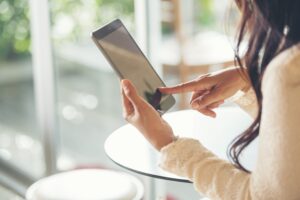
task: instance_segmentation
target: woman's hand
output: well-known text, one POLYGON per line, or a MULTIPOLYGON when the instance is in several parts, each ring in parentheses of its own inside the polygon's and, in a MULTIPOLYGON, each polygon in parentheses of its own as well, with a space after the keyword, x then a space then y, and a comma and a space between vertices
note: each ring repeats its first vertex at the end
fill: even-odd
POLYGON ((123 115, 126 120, 138 129, 151 144, 158 150, 170 143, 174 141, 174 137, 172 129, 168 123, 162 119, 158 112, 149 104, 142 98, 138 95, 136 89, 129 80, 122 80, 121 83, 122 93, 123 111, 123 115))
POLYGON ((213 73, 204 75, 192 81, 188 82, 172 87, 168 87, 160 88, 160 91, 165 94, 171 94, 187 92, 193 92, 190 103, 192 108, 200 112, 205 115, 212 117, 216 117, 216 113, 212 110, 225 102, 224 100, 234 95, 237 91, 242 90, 246 90, 250 85, 248 79, 247 73, 242 71, 240 68, 233 67, 213 73))

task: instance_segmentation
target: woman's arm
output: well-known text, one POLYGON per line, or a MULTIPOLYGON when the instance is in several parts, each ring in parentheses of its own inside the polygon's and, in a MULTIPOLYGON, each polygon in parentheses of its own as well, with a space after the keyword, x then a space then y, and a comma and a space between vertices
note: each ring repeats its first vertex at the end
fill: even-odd
POLYGON ((187 177, 194 182, 195 187, 199 192, 212 199, 233 200, 266 199, 300 199, 300 194, 299 190, 300 184, 300 127, 299 123, 300 105, 300 53, 291 53, 291 50, 283 53, 270 64, 263 80, 263 105, 260 134, 259 139, 258 160, 256 166, 252 174, 248 174, 238 169, 231 164, 217 157, 205 148, 196 140, 182 138, 161 149, 162 157, 161 167, 165 169, 179 175, 187 177))
POLYGON ((181 176, 189 178, 193 183, 196 190, 201 194, 208 197, 212 200, 250 200, 249 183, 250 175, 236 168, 227 161, 220 159, 200 144, 197 140, 185 138, 181 138, 176 141, 161 149, 161 168, 181 176))
POLYGON ((247 92, 240 91, 235 95, 231 98, 229 98, 241 108, 249 114, 252 118, 256 118, 258 110, 258 108, 256 96, 254 90, 251 88, 246 91, 247 92))

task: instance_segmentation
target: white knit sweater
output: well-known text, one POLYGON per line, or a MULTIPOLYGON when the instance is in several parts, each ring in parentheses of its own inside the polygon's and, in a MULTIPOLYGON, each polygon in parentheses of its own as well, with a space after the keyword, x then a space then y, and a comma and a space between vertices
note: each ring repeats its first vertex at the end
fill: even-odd
MULTIPOLYGON (((185 138, 181 138, 165 147, 161 151, 161 162, 160 166, 164 169, 178 175, 189 178, 193 183, 197 191, 201 194, 208 197, 212 200, 277 200, 300 200, 300 45, 298 45, 286 50, 277 56, 269 65, 264 75, 262 84, 263 102, 262 114, 259 138, 258 157, 256 166, 251 174, 246 173, 238 169, 228 162, 219 158, 203 146, 197 140, 185 138)), ((254 117, 256 112, 256 100, 250 92, 237 102, 254 117)))

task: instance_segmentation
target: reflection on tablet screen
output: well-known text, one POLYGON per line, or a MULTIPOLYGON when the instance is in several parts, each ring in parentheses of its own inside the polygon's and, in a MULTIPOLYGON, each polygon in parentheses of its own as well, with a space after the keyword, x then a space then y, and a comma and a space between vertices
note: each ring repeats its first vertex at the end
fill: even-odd
POLYGON ((145 95, 146 97, 148 102, 157 110, 161 110, 160 101, 161 103, 162 96, 161 91, 160 93, 159 89, 156 89, 155 93, 153 94, 146 92, 145 91, 145 95))

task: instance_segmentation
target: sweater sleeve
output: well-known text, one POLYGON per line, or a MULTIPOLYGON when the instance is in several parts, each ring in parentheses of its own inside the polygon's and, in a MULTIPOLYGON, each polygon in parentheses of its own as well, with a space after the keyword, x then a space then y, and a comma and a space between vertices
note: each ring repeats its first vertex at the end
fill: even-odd
POLYGON ((203 195, 208 197, 212 200, 249 200, 287 199, 292 200, 300 199, 300 194, 299 190, 300 182, 300 129, 299 125, 300 101, 300 53, 294 49, 298 54, 291 50, 288 50, 282 53, 270 63, 263 79, 262 90, 264 97, 259 139, 258 156, 256 166, 251 174, 246 173, 238 169, 228 162, 219 158, 207 149, 197 140, 185 138, 181 138, 165 147, 161 151, 161 167, 166 170, 188 178, 192 181, 197 191, 203 195))
POLYGON ((253 118, 255 118, 257 114, 258 110, 258 108, 256 96, 254 90, 251 88, 246 92, 239 91, 236 97, 238 98, 233 97, 232 100, 232 101, 238 105, 245 111, 253 118))

